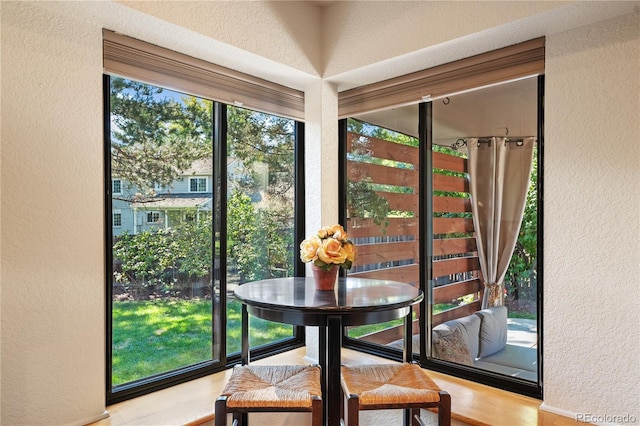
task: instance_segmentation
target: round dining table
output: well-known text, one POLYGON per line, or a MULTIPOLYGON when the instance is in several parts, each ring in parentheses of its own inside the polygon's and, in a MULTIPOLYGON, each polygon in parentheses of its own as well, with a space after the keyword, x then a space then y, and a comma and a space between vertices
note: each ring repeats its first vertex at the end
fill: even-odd
MULTIPOLYGON (((235 290, 235 297, 243 303, 243 309, 248 314, 266 320, 301 326, 319 326, 319 364, 322 370, 324 410, 324 424, 328 426, 340 426, 340 373, 343 326, 356 326, 379 323, 404 318, 410 318, 411 306, 419 303, 424 298, 421 289, 409 284, 389 280, 343 277, 338 279, 334 290, 316 290, 314 280, 311 276, 269 279, 241 284, 235 290)), ((248 363, 248 339, 243 339, 243 357, 248 363)))

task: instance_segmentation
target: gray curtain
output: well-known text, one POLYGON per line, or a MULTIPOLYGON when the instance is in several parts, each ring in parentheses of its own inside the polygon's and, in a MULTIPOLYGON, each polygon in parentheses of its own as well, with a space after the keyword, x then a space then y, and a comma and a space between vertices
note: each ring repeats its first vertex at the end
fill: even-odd
POLYGON ((514 250, 523 216, 533 159, 534 138, 524 138, 522 144, 507 142, 505 138, 493 137, 488 144, 484 139, 479 144, 477 138, 467 138, 468 156, 468 170, 473 217, 481 269, 485 287, 482 309, 504 304, 504 278, 514 250))

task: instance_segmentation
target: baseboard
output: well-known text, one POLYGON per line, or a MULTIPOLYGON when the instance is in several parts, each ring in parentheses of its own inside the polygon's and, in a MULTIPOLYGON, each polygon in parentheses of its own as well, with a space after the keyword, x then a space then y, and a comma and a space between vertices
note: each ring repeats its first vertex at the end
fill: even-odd
POLYGON ((636 416, 628 415, 621 416, 615 415, 601 415, 594 413, 576 413, 550 406, 542 403, 539 408, 544 411, 546 411, 566 417, 570 418, 578 423, 606 426, 622 426, 630 423, 635 424, 637 420, 636 416))
MULTIPOLYGON (((549 412, 578 421, 577 419, 578 415, 577 413, 566 410, 551 406, 543 402, 539 407, 540 410, 549 412)), ((585 423, 587 422, 583 422, 581 423, 585 423)))
POLYGON ((310 364, 313 365, 317 365, 318 363, 318 359, 316 358, 310 357, 307 355, 303 358, 305 362, 310 364))
POLYGON ((105 410, 103 413, 99 414, 99 415, 87 418, 71 423, 62 426, 70 426, 87 425, 104 419, 109 417, 110 416, 109 412, 105 410))

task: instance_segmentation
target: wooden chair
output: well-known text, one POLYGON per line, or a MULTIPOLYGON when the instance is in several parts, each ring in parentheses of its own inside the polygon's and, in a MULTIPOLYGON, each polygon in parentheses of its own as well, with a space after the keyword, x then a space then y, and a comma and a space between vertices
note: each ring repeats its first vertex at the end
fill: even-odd
POLYGON ((359 426, 359 412, 363 410, 404 409, 404 426, 418 426, 423 425, 420 415, 420 408, 438 408, 438 425, 443 426, 451 425, 451 399, 449 394, 438 387, 418 364, 413 363, 412 346, 412 334, 411 311, 405 319, 405 328, 404 363, 388 364, 379 364, 347 365, 341 367, 341 384, 344 401, 343 417, 347 426, 359 426))
POLYGON ((242 365, 235 366, 227 384, 215 403, 215 426, 226 426, 228 413, 233 413, 233 426, 248 426, 248 412, 295 412, 299 411, 312 413, 312 426, 322 426, 323 416, 323 406, 321 386, 321 371, 319 366, 305 365, 249 365, 248 316, 246 306, 242 304, 242 348, 241 359, 242 365))

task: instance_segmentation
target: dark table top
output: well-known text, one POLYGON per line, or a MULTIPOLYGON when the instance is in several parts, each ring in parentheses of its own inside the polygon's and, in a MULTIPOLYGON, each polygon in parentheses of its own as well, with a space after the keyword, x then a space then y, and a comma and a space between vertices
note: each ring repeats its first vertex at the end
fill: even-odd
POLYGON ((423 297, 421 290, 408 284, 388 280, 353 278, 339 278, 336 287, 333 291, 316 291, 313 277, 279 278, 252 282, 240 285, 235 290, 236 297, 248 306, 249 312, 264 319, 298 325, 326 325, 326 317, 330 315, 339 315, 342 319, 343 325, 359 325, 386 321, 403 317, 411 306, 421 301, 423 297))

